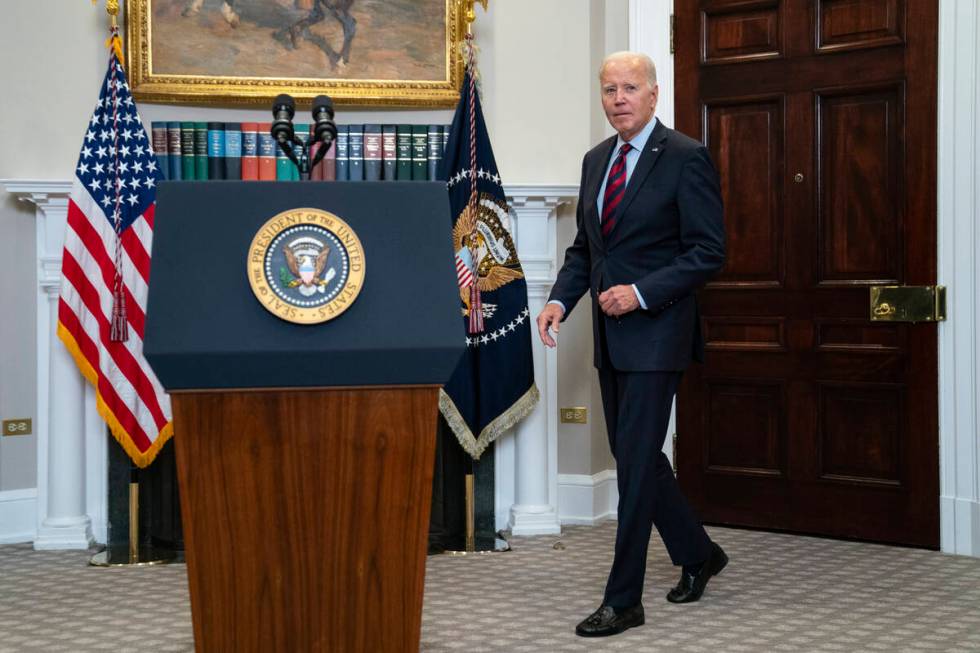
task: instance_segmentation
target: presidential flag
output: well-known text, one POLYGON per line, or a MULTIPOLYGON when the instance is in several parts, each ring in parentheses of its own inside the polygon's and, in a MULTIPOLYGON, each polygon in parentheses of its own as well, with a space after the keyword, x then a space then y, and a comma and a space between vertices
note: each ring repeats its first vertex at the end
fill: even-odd
POLYGON ((70 194, 62 267, 63 277, 58 309, 58 335, 73 356, 83 375, 96 389, 98 411, 129 456, 141 468, 149 464, 172 433, 170 402, 142 354, 142 346, 153 231, 156 183, 162 178, 150 143, 133 101, 122 65, 114 49, 100 90, 99 99, 85 134, 70 194))
POLYGON ((526 283, 511 233, 510 212, 495 161, 477 93, 468 71, 462 89, 438 178, 446 180, 453 219, 452 234, 460 296, 461 326, 466 332, 467 349, 459 365, 440 395, 440 409, 464 450, 477 460, 489 444, 533 409, 539 397, 534 381, 530 322, 526 283))

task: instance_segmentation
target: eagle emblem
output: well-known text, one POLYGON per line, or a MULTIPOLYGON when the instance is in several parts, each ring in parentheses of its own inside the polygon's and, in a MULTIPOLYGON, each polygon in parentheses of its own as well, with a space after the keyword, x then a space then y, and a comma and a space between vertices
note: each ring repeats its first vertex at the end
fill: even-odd
MULTIPOLYGON (((453 241, 456 252, 456 265, 464 316, 470 316, 474 285, 479 292, 492 292, 513 281, 523 278, 516 250, 508 228, 509 217, 506 205, 490 194, 481 193, 474 212, 468 205, 462 212, 453 227, 453 241)), ((496 308, 495 304, 482 303, 483 317, 492 317, 496 308)))
POLYGON ((300 294, 306 297, 310 297, 318 292, 323 293, 331 279, 336 275, 336 269, 326 267, 330 251, 329 246, 315 238, 306 236, 294 240, 283 246, 283 252, 287 266, 279 271, 282 283, 289 288, 297 288, 300 294))

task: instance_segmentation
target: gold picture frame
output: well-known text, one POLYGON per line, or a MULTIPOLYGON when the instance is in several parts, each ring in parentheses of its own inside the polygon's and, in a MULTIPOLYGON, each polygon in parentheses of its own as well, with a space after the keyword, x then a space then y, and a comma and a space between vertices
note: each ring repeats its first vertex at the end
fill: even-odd
POLYGON ((301 100, 327 93, 337 105, 415 107, 454 107, 465 70, 460 46, 467 33, 467 7, 472 15, 472 0, 126 0, 127 68, 132 93, 138 101, 171 104, 268 104, 281 92, 301 100), (350 41, 339 9, 346 6, 356 25, 350 41), (344 43, 349 60, 343 60, 344 43), (430 22, 439 13, 441 18, 430 22))

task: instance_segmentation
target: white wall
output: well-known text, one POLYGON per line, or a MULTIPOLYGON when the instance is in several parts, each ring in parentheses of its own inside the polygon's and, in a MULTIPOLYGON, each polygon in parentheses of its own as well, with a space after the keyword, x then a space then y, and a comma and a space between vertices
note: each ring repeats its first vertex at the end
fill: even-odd
MULTIPOLYGON (((478 6, 475 32, 481 51, 484 108, 500 171, 506 184, 578 183, 582 154, 607 132, 598 104, 595 70, 605 52, 627 47, 627 0, 493 0, 487 14, 478 6)), ((96 7, 82 0, 56 2, 4 2, 4 19, 0 23, 0 50, 4 55, 0 116, 0 178, 70 179, 105 68, 107 19, 102 1, 96 7)), ((0 418, 36 417, 34 353, 35 240, 33 208, 2 193, 0 205, 0 418)), ((600 412, 592 409, 596 397, 587 310, 579 310, 564 330, 558 366, 562 375, 558 404, 590 407, 589 426, 561 428, 559 472, 591 474, 610 467, 600 412)), ((0 491, 32 487, 36 484, 34 436, 0 439, 0 491)), ((140 103, 143 121, 189 119, 238 121, 266 119, 266 109, 169 106, 140 103)), ((448 123, 453 110, 369 110, 338 107, 338 121, 448 123)), ((560 250, 570 243, 575 211, 565 208, 559 220, 562 236, 560 250)))

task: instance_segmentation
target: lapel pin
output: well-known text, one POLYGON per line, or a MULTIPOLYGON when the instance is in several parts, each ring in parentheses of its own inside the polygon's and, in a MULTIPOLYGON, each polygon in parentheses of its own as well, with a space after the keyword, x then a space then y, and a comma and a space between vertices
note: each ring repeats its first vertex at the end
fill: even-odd
POLYGON ((655 152, 659 151, 659 147, 655 147, 651 150, 654 152, 655 152))

